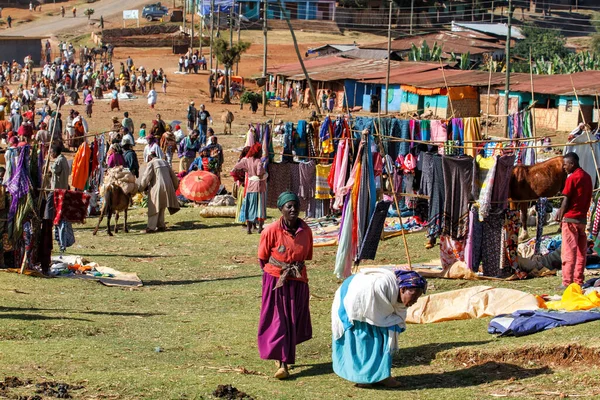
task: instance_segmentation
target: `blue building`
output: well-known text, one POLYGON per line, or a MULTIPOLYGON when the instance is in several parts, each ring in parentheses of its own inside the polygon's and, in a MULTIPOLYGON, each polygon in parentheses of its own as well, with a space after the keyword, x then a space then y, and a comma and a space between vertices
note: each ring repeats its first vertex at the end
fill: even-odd
MULTIPOLYGON (((291 20, 334 20, 335 16, 336 3, 335 0, 311 0, 307 1, 295 0, 283 0, 285 10, 291 20)), ((261 11, 265 3, 260 0, 244 0, 238 2, 241 6, 241 11, 242 15, 250 20, 259 20, 261 11)), ((277 1, 269 0, 269 6, 267 12, 268 19, 285 19, 284 11, 280 8, 277 1)))
MULTIPOLYGON (((306 1, 296 0, 283 0, 284 8, 291 20, 334 20, 335 16, 336 0, 310 0, 306 1)), ((227 14, 233 5, 235 13, 240 12, 242 16, 252 21, 256 21, 261 19, 262 8, 264 5, 264 0, 245 0, 241 1, 231 0, 214 0, 214 7, 215 13, 227 14)), ((285 19, 285 14, 281 9, 277 0, 268 0, 269 5, 267 12, 268 19, 285 19)), ((187 0, 187 5, 190 9, 192 5, 195 1, 198 14, 205 16, 210 16, 211 0, 187 0)))

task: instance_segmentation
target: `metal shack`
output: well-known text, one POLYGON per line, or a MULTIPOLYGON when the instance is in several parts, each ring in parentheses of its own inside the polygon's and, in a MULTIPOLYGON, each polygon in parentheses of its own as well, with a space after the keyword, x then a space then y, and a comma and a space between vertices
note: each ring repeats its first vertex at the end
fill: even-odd
POLYGON ((23 64, 23 61, 26 56, 31 56, 35 65, 40 65, 42 58, 42 53, 43 45, 42 40, 48 39, 48 37, 36 37, 14 36, 0 36, 0 62, 6 61, 10 63, 15 59, 19 64, 23 64))

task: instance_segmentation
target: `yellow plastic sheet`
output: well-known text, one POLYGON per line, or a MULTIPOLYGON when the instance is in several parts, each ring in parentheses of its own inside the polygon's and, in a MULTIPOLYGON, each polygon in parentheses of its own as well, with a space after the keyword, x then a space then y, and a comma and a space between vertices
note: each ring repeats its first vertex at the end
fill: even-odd
POLYGON ((575 283, 573 283, 567 287, 564 292, 561 301, 557 301, 545 302, 548 309, 573 311, 580 310, 588 310, 593 308, 600 307, 600 295, 598 292, 594 291, 584 296, 581 286, 575 283))

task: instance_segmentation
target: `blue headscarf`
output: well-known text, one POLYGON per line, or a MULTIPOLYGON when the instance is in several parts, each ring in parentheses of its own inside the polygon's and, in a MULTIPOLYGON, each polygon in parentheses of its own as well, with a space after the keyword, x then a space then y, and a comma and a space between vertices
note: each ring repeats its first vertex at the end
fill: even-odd
POLYGON ((395 272, 397 283, 399 288, 421 288, 425 295, 427 288, 427 282, 421 275, 416 272, 412 271, 397 270, 393 272, 395 272))

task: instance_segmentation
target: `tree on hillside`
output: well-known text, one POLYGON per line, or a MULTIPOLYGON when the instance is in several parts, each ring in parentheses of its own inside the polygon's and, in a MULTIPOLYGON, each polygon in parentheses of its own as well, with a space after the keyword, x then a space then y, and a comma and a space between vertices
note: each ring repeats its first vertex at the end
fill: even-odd
POLYGON ((220 62, 225 66, 226 74, 226 85, 223 103, 227 104, 231 104, 230 93, 230 82, 231 68, 235 63, 240 61, 241 55, 250 47, 251 43, 241 41, 235 44, 231 47, 229 46, 229 42, 223 39, 219 38, 214 41, 215 53, 218 60, 220 62))
POLYGON ((513 50, 513 56, 529 60, 530 56, 530 50, 533 59, 544 58, 549 59, 555 56, 564 57, 568 55, 569 51, 566 47, 566 38, 557 30, 541 28, 531 25, 525 25, 522 29, 525 39, 518 41, 513 50))

